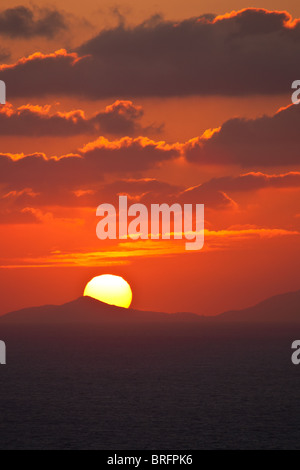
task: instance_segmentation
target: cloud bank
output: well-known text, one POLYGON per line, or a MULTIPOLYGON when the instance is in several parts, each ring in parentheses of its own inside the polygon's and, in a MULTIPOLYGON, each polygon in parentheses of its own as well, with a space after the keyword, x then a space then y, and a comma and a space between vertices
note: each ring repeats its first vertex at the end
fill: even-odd
POLYGON ((131 101, 123 101, 119 100, 108 106, 104 110, 95 114, 91 118, 87 118, 83 110, 74 110, 67 112, 53 112, 50 105, 42 106, 35 106, 29 104, 15 108, 10 104, 0 107, 0 135, 5 136, 18 135, 32 137, 53 136, 57 137, 62 136, 74 136, 80 134, 99 134, 119 136, 124 135, 129 136, 158 134, 162 131, 163 126, 148 125, 148 127, 144 127, 139 123, 144 113, 142 107, 134 105, 131 101))
POLYGON ((201 137, 193 139, 186 143, 184 152, 188 161, 201 165, 205 164, 220 165, 238 165, 245 168, 256 167, 260 168, 272 166, 294 166, 300 164, 299 148, 300 140, 300 106, 292 105, 279 110, 274 116, 264 116, 254 119, 233 118, 227 121, 218 129, 206 133, 201 137))
POLYGON ((62 31, 67 29, 67 24, 64 15, 56 9, 42 8, 30 8, 23 6, 18 6, 16 7, 7 9, 1 12, 0 13, 0 35, 8 37, 12 39, 30 39, 36 37, 44 37, 50 40, 62 31))
MULTIPOLYGON (((290 89, 291 84, 300 73, 300 65, 296 58, 300 55, 300 20, 293 20, 288 12, 269 11, 262 9, 249 8, 223 16, 206 15, 177 22, 166 21, 157 17, 132 28, 126 27, 123 23, 114 29, 102 31, 95 37, 71 52, 61 51, 51 54, 35 54, 12 65, 0 68, 0 79, 9 82, 13 97, 28 97, 55 94, 82 96, 91 99, 97 99, 117 96, 121 98, 145 96, 227 95, 231 96, 284 93, 290 89)), ((47 34, 54 34, 47 27, 42 29, 47 34)), ((30 34, 35 34, 35 26, 30 34)))

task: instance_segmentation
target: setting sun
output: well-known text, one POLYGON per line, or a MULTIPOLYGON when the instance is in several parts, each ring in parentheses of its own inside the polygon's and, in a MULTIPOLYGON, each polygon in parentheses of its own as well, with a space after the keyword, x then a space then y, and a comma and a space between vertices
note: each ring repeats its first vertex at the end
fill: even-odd
POLYGON ((100 301, 108 304, 125 308, 129 308, 132 301, 132 291, 130 285, 122 277, 114 275, 102 275, 93 278, 86 286, 84 292, 84 296, 88 296, 96 299, 100 301))

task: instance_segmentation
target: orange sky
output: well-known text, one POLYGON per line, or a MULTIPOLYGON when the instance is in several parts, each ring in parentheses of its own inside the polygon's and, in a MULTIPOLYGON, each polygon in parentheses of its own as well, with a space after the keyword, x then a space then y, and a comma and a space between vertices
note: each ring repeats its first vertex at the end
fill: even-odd
MULTIPOLYGON (((19 39, 14 31, 2 32, 0 23, 1 47, 11 54, 1 61, 0 78, 6 80, 9 104, 0 110, 0 210, 1 230, 0 275, 1 313, 27 306, 65 302, 82 295, 84 287, 92 276, 107 273, 116 273, 126 278, 133 287, 133 308, 166 311, 191 311, 210 315, 234 308, 243 308, 274 294, 298 289, 300 214, 299 107, 290 105, 290 80, 300 78, 287 45, 283 42, 281 58, 267 54, 270 41, 282 41, 282 29, 286 27, 276 12, 254 11, 233 15, 235 23, 225 20, 217 25, 200 26, 217 58, 210 64, 209 57, 197 59, 197 47, 188 58, 189 48, 173 62, 178 51, 171 44, 155 42, 165 22, 146 31, 153 44, 164 44, 167 52, 158 47, 148 51, 147 61, 139 68, 139 59, 133 67, 132 81, 140 74, 145 79, 151 74, 150 84, 136 82, 136 91, 124 75, 140 54, 135 38, 132 55, 123 63, 109 38, 103 53, 101 35, 86 46, 91 58, 85 63, 85 49, 78 48, 78 62, 70 65, 68 51, 99 34, 103 27, 114 27, 117 15, 111 13, 112 2, 102 2, 101 12, 97 2, 88 0, 83 11, 82 2, 64 2, 62 15, 70 22, 69 27, 46 38, 32 25, 24 27, 25 39, 19 39), (190 188, 191 202, 206 204, 205 248, 199 253, 185 253, 183 244, 175 242, 102 242, 96 238, 96 206, 102 203, 114 201, 119 191, 146 203, 180 201, 184 192, 190 188), (238 33, 242 37, 237 43, 248 49, 247 63, 257 67, 262 56, 260 74, 241 83, 244 71, 238 64, 244 59, 237 46, 225 50, 227 62, 220 65, 222 88, 210 88, 209 66, 214 70, 224 53, 218 55, 224 43, 224 33, 230 42, 238 33), (114 83, 114 76, 98 88, 91 76, 91 70, 101 76, 102 64, 106 64, 108 74, 117 71, 121 78, 114 83), (279 66, 282 76, 274 75, 274 91, 267 90, 268 72, 279 66), (168 87, 155 88, 169 72, 175 92, 168 96, 168 87), (40 56, 17 62, 24 56, 40 51, 47 54, 61 48, 67 53, 40 56), (34 85, 21 86, 23 75, 45 85, 45 94, 34 85), (189 74, 199 66, 199 85, 189 74), (108 90, 106 96, 96 95, 101 88, 108 90), (181 60, 187 74, 175 66, 181 60), (256 33, 262 42, 259 50, 255 49, 257 42, 256 33), (196 90, 187 97, 189 85, 196 90), (219 129, 213 133, 204 134, 207 129, 219 129), (82 84, 76 74, 87 79, 82 84), (160 75, 162 63, 165 75, 160 75)), ((208 12, 222 13, 250 6, 240 1, 219 2, 195 2, 144 2, 121 2, 120 11, 125 15, 127 24, 136 25, 158 11, 179 22, 183 32, 181 47, 185 50, 185 27, 197 32, 197 23, 191 21, 185 26, 179 21, 208 12)), ((284 10, 300 17, 299 2, 262 2, 250 4, 260 8, 284 10)), ((299 32, 296 24, 289 32, 297 53, 299 32)), ((16 7, 20 3, 3 0, 1 9, 16 7)), ((133 30, 137 39, 143 28, 133 30)), ((118 30, 111 30, 118 42, 118 30)), ((35 10, 37 16, 45 14, 35 10)))

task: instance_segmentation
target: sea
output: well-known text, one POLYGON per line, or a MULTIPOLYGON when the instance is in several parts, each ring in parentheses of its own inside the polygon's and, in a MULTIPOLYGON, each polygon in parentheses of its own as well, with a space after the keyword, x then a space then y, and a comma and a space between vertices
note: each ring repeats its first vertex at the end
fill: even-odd
POLYGON ((293 340, 300 339, 300 326, 241 325, 237 324, 211 325, 190 324, 154 325, 87 325, 78 327, 67 325, 37 327, 17 325, 1 327, 0 339, 5 341, 7 350, 7 365, 0 365, 0 449, 5 450, 168 450, 233 450, 262 449, 300 450, 300 368, 291 362, 293 340))

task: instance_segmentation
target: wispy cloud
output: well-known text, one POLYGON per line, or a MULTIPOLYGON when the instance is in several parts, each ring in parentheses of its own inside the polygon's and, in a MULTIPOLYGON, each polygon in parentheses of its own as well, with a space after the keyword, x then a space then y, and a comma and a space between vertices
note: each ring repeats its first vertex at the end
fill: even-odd
MULTIPOLYGON (((54 251, 42 256, 13 259, 0 259, 1 268, 5 269, 20 268, 47 267, 99 267, 129 264, 133 258, 162 257, 167 257, 179 255, 184 256, 191 256, 191 253, 185 251, 184 240, 178 241, 144 240, 135 241, 117 242, 115 246, 97 251, 75 252, 54 251)), ((232 249, 242 243, 249 241, 267 240, 276 238, 289 237, 300 237, 300 232, 296 231, 280 229, 273 229, 256 227, 246 228, 242 228, 236 229, 230 229, 215 231, 205 230, 205 243, 203 252, 232 249)))

